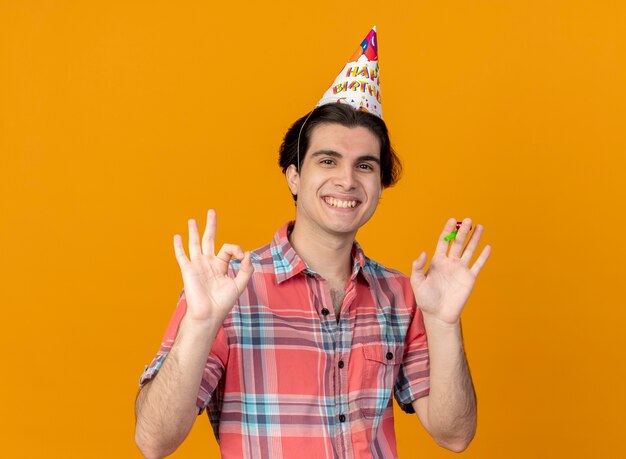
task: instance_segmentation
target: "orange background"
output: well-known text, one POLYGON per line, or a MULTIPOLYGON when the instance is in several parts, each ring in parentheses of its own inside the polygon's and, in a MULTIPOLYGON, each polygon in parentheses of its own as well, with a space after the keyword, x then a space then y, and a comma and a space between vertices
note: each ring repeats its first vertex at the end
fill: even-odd
MULTIPOLYGON (((267 243, 278 226, 294 215, 291 197, 276 163, 279 143, 290 122, 311 109, 372 25, 378 25, 384 112, 395 146, 405 164, 404 178, 385 194, 377 214, 358 236, 370 257, 406 272, 422 248, 431 252, 446 218, 471 216, 486 227, 485 239, 495 248, 463 316, 467 350, 479 398, 479 429, 465 458, 611 458, 620 454, 626 429, 622 340, 624 321, 624 155, 626 144, 626 10, 622 1, 389 1, 384 4, 333 1, 250 3, 195 1, 0 1, 0 7, 0 173, 2 330, 0 457, 139 458, 133 439, 133 407, 139 375, 156 351, 182 285, 171 244, 172 234, 185 231, 187 217, 203 220, 208 206, 219 212, 218 242, 236 242, 249 249, 267 243)), ((401 457, 453 457, 429 439, 415 417, 398 414, 397 433, 401 457)), ((174 457, 215 457, 218 451, 204 415, 174 457)))

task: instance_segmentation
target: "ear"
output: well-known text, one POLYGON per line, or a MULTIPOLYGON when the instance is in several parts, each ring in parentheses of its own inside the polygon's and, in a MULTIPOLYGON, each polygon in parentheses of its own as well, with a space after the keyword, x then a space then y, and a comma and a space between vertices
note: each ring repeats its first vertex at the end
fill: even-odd
POLYGON ((285 176, 289 187, 292 194, 297 196, 299 189, 299 174, 297 170, 295 165, 291 164, 285 172, 285 176))

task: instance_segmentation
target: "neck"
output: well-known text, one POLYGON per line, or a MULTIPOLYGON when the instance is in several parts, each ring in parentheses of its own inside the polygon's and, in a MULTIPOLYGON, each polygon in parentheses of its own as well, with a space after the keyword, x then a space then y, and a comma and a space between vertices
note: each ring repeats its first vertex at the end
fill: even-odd
POLYGON ((292 246, 303 261, 314 271, 331 283, 347 283, 352 271, 352 259, 351 255, 355 234, 349 235, 333 235, 307 228, 305 224, 297 221, 289 238, 292 246))

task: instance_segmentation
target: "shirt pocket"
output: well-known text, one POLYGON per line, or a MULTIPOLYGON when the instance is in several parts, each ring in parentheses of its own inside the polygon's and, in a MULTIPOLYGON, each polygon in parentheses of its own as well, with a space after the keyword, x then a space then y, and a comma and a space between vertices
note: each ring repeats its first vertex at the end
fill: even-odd
POLYGON ((361 383, 361 389, 357 400, 357 404, 363 416, 369 419, 377 417, 382 415, 389 404, 396 377, 403 359, 404 345, 377 343, 364 345, 362 348, 364 363, 364 370, 361 383))

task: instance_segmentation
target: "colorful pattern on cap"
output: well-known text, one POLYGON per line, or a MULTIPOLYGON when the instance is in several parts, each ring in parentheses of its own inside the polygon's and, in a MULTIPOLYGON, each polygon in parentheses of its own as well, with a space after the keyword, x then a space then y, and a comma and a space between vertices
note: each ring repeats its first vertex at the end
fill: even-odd
POLYGON ((345 103, 351 105, 358 110, 366 111, 382 118, 382 111, 380 90, 376 27, 374 26, 327 91, 317 105, 319 106, 331 103, 345 103))

